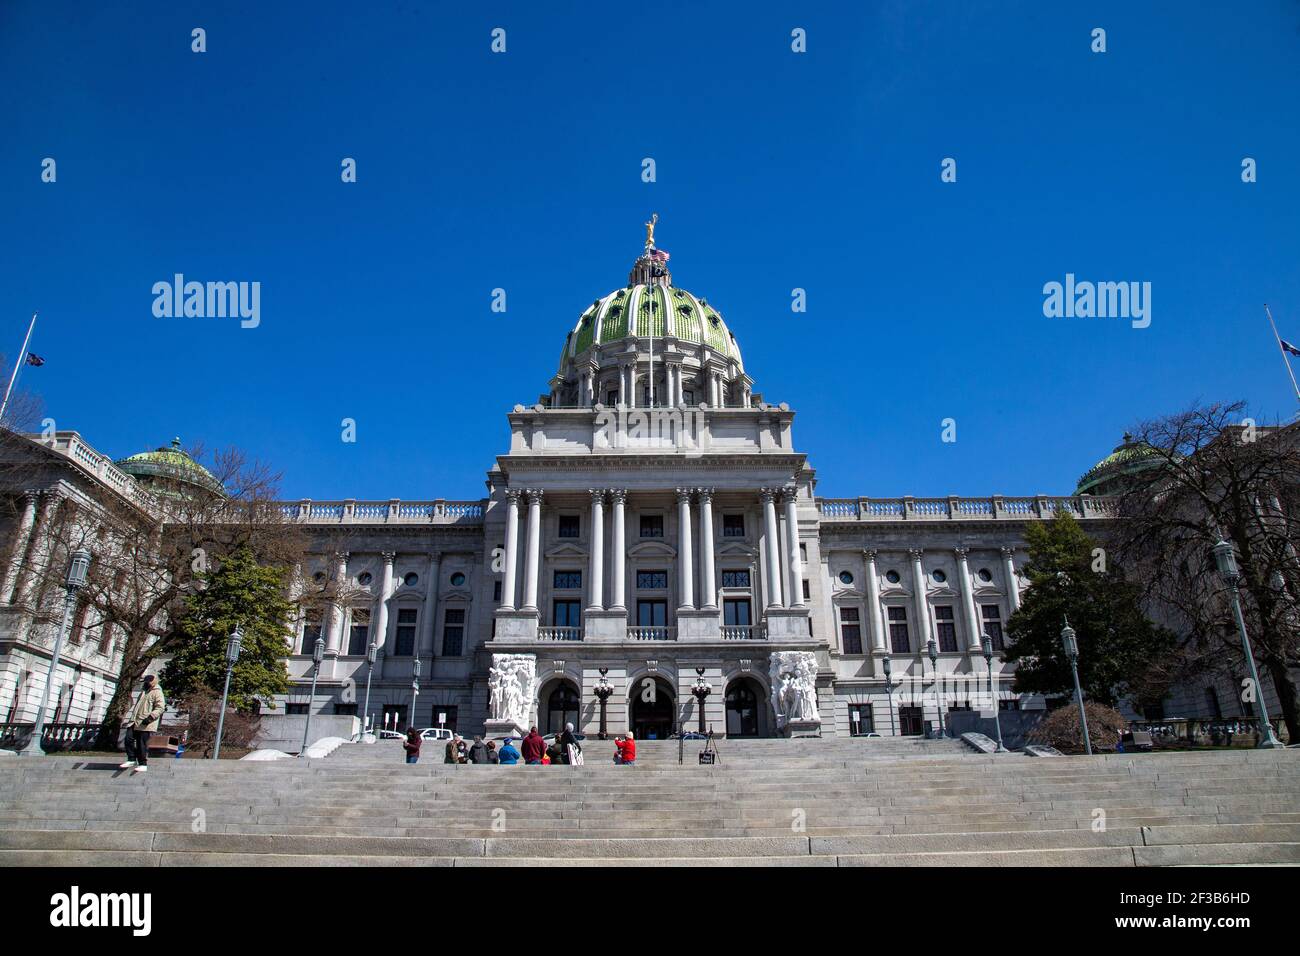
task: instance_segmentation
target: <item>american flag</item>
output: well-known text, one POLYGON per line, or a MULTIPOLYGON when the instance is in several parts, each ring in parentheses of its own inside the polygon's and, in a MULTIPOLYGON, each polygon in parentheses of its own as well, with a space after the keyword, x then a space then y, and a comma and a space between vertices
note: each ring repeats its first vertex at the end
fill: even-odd
POLYGON ((27 355, 26 364, 38 367, 44 365, 46 360, 34 353, 29 352, 27 355))
POLYGON ((658 249, 650 249, 649 256, 651 260, 659 262, 667 262, 671 256, 667 251, 658 249))

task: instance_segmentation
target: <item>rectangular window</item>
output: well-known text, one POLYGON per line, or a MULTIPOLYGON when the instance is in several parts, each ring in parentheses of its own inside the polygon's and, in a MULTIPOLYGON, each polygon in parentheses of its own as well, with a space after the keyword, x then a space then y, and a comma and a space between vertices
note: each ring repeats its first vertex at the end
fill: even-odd
POLYGON ((865 736, 874 732, 874 723, 872 709, 872 704, 849 704, 849 719, 851 736, 865 736))
POLYGON ((304 620, 299 654, 312 655, 316 640, 322 636, 322 616, 320 612, 309 612, 304 620))
POLYGON ((807 552, 807 547, 806 543, 799 543, 800 560, 806 565, 808 559, 807 552))
POLYGON ((571 570, 556 570, 553 575, 553 588, 557 590, 565 590, 580 589, 582 586, 582 575, 581 571, 571 570))
POLYGON ((661 600, 639 600, 637 604, 637 621, 639 627, 661 627, 666 626, 666 602, 661 600))
POLYGON ((694 404, 694 392, 690 389, 682 389, 683 403, 689 406, 694 404))
POLYGON ((502 596, 502 581, 496 580, 493 585, 493 599, 494 603, 500 603, 502 596))
POLYGON ((666 570, 637 570, 637 588, 641 590, 664 589, 668 587, 666 570))
POLYGON ((556 600, 553 604, 553 625, 557 627, 579 627, 581 623, 581 612, 580 608, 581 602, 576 600, 556 600))
POLYGON ((363 608, 356 608, 352 610, 348 652, 348 656, 365 656, 369 641, 370 619, 370 610, 363 608))
POLYGON ((902 606, 889 606, 887 610, 888 624, 892 653, 910 653, 910 643, 908 631, 906 608, 902 606))
POLYGON ((613 407, 618 405, 618 390, 609 390, 607 392, 606 405, 613 407))
POLYGON ((750 571, 747 569, 739 569, 735 570, 722 570, 722 587, 727 588, 749 588, 751 585, 750 571))
POLYGON ((840 609, 842 644, 843 653, 854 655, 862 654, 861 626, 860 624, 859 609, 855 607, 844 607, 840 609))
POLYGON ((999 605, 982 605, 981 610, 984 633, 991 639, 993 650, 998 653, 1004 650, 1004 638, 999 605))
POLYGON ((747 599, 729 599, 724 601, 724 624, 734 626, 748 626, 752 624, 751 609, 751 602, 747 599))
POLYGON ((899 711, 899 730, 901 736, 922 736, 924 732, 921 707, 912 705, 913 706, 900 706, 899 711))
POLYGON ((810 584, 808 579, 802 579, 802 595, 804 600, 806 601, 810 599, 810 584))
POLYGON ((455 657, 463 655, 465 611, 463 608, 450 608, 445 611, 443 634, 443 657, 455 657))
POLYGON ((307 715, 309 712, 309 705, 305 703, 286 703, 285 708, 286 715, 307 715))
POLYGON ((356 703, 345 703, 336 701, 333 705, 334 715, 341 715, 356 716, 358 711, 358 707, 356 703))
POLYGON ((935 625, 939 650, 943 652, 954 652, 958 651, 955 630, 953 606, 935 606, 934 610, 935 616, 935 625))
POLYGON ((417 610, 413 608, 402 608, 398 610, 395 634, 394 656, 413 656, 415 650, 417 610))
POLYGON ((578 538, 580 535, 580 517, 577 515, 565 515, 561 514, 559 518, 558 537, 563 538, 578 538))
POLYGON ((743 538, 745 534, 744 514, 723 514, 723 537, 738 537, 743 538))
POLYGON ((640 518, 640 537, 645 538, 662 538, 664 535, 664 520, 663 515, 642 515, 640 518))

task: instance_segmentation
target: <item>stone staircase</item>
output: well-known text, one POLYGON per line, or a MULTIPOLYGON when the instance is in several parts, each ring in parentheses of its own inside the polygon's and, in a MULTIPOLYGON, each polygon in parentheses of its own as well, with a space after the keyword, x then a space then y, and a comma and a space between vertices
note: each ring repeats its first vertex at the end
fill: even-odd
POLYGON ((419 765, 405 766, 397 742, 345 745, 328 758, 265 762, 154 759, 147 775, 117 771, 116 760, 59 757, 0 760, 0 865, 471 866, 520 865, 1051 865, 1300 864, 1300 751, 1250 751, 1045 758, 967 753, 958 741, 829 739, 722 741, 718 765, 698 765, 699 741, 687 742, 681 766, 676 741, 643 742, 636 767, 613 766, 611 742, 587 741, 585 767, 447 766, 433 746, 419 765))

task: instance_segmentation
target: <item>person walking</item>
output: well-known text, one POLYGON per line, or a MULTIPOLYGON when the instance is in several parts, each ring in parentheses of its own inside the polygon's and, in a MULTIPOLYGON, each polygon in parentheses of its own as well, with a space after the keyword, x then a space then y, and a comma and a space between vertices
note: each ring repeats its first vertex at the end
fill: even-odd
POLYGON ((614 758, 614 763, 620 765, 630 765, 635 763, 636 755, 636 745, 632 732, 628 732, 625 736, 618 737, 615 742, 616 752, 614 758))
POLYGON ((513 739, 507 738, 503 743, 498 755, 498 762, 503 765, 514 765, 520 762, 521 756, 520 752, 513 745, 513 739))
POLYGON ((521 753, 525 764, 541 764, 547 748, 544 739, 538 732, 536 726, 532 726, 521 744, 521 753))
POLYGON ((129 714, 126 724, 127 730, 125 745, 127 759, 119 765, 120 769, 132 769, 134 773, 146 772, 148 768, 149 740, 151 733, 157 730, 165 707, 165 699, 154 674, 147 674, 143 681, 143 690, 129 714))
POLYGON ((414 764, 418 763, 419 756, 422 743, 421 736, 418 730, 414 728, 408 728, 407 737, 403 745, 406 755, 406 764, 414 764))

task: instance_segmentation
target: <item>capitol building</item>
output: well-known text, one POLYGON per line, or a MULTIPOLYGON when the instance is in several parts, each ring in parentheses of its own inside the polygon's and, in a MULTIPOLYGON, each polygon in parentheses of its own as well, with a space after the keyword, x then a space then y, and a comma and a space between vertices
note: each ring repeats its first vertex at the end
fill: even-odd
MULTIPOLYGON (((817 472, 797 441, 792 406, 765 398, 718 303, 675 285, 651 227, 626 284, 593 300, 564 333, 557 367, 534 399, 508 412, 509 441, 487 473, 487 496, 480 500, 286 501, 285 514, 309 535, 297 580, 334 583, 341 598, 322 610, 302 612, 289 638, 291 691, 275 702, 289 714, 361 714, 368 679, 371 726, 444 725, 468 734, 534 723, 546 734, 571 721, 584 733, 633 731, 642 739, 702 728, 723 736, 918 734, 944 710, 1042 709, 1044 700, 1013 693, 1013 672, 1000 661, 1006 623, 1021 601, 1024 528, 1065 508, 1087 525, 1109 517, 1105 496, 824 498, 817 494, 817 472), (319 638, 325 646, 312 697, 313 647, 319 638), (992 679, 980 644, 985 634, 993 641, 992 679)), ((176 447, 112 462, 74 432, 60 432, 47 444, 43 486, 3 490, 18 500, 6 536, 0 610, 0 720, 32 720, 52 642, 49 625, 35 625, 28 609, 39 587, 28 572, 59 509, 146 479, 162 456, 202 471, 176 447)), ((112 691, 118 645, 111 634, 85 634, 68 645, 60 671, 57 720, 97 720, 112 691)))

